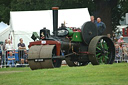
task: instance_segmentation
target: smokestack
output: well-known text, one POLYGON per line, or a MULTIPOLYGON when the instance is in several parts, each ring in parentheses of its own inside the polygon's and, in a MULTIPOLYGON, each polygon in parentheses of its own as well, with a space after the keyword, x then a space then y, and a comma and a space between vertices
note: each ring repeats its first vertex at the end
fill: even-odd
POLYGON ((58 11, 59 7, 52 7, 53 13, 53 33, 55 37, 58 35, 57 30, 58 32, 57 28, 58 30, 58 11))

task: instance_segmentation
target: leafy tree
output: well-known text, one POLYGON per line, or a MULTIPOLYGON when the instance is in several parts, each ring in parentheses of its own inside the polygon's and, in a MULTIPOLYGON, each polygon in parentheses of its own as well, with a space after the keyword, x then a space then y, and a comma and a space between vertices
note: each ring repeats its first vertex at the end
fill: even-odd
POLYGON ((7 1, 3 0, 0 0, 0 21, 4 21, 5 23, 9 24, 10 14, 10 4, 11 0, 5 0, 7 1))
POLYGON ((94 18, 101 17, 102 21, 106 24, 107 28, 107 31, 106 29, 105 34, 109 33, 111 32, 112 34, 112 30, 116 30, 115 27, 115 26, 120 24, 119 21, 122 20, 122 16, 125 16, 125 13, 128 12, 128 6, 127 8, 128 0, 0 0, 0 21, 4 21, 5 23, 9 23, 10 16, 8 15, 10 15, 10 11, 22 11, 39 10, 48 10, 52 8, 53 6, 57 6, 61 9, 67 9, 71 8, 69 9, 76 8, 85 8, 85 7, 89 9, 90 15, 94 15, 96 17, 94 18))

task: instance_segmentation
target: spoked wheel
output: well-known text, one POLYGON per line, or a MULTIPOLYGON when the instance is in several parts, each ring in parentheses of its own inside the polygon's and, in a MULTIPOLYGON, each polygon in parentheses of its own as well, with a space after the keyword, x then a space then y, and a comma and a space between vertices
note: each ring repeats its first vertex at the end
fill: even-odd
POLYGON ((84 61, 86 62, 82 62, 76 61, 71 59, 71 57, 67 57, 66 59, 65 57, 66 63, 67 63, 69 67, 78 66, 84 66, 88 64, 88 62, 84 61))
POLYGON ((56 54, 55 46, 53 45, 47 45, 41 46, 43 45, 40 45, 36 46, 32 46, 29 50, 28 57, 28 61, 29 65, 32 70, 38 69, 49 68, 60 67, 61 65, 61 61, 63 61, 59 59, 55 59, 53 58, 56 54))
POLYGON ((97 36, 95 37, 91 40, 91 41, 89 45, 88 51, 90 51, 88 52, 92 54, 89 55, 89 59, 93 65, 96 65, 104 63, 105 64, 112 64, 115 58, 115 47, 111 39, 105 36, 97 36))

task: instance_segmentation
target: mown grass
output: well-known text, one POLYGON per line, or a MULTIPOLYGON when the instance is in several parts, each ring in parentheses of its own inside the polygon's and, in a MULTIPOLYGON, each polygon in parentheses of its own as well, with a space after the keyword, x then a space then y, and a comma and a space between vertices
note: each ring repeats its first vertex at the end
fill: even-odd
POLYGON ((0 69, 0 85, 128 85, 128 63, 117 63, 119 64, 105 65, 99 65, 95 66, 89 65, 81 67, 74 67, 62 66, 61 68, 47 69, 41 69, 32 71, 29 67, 21 68, 4 68, 0 69))

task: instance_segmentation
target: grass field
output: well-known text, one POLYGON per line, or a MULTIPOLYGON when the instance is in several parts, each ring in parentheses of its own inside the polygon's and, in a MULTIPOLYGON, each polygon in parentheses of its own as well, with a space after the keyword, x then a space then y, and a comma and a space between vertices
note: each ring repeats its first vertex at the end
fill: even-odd
POLYGON ((35 71, 30 70, 30 68, 29 67, 19 68, 1 68, 0 71, 0 85, 128 85, 128 63, 120 63, 116 64, 117 63, 110 65, 99 65, 95 66, 89 65, 81 67, 74 67, 62 66, 61 68, 47 69, 33 70, 35 71))

